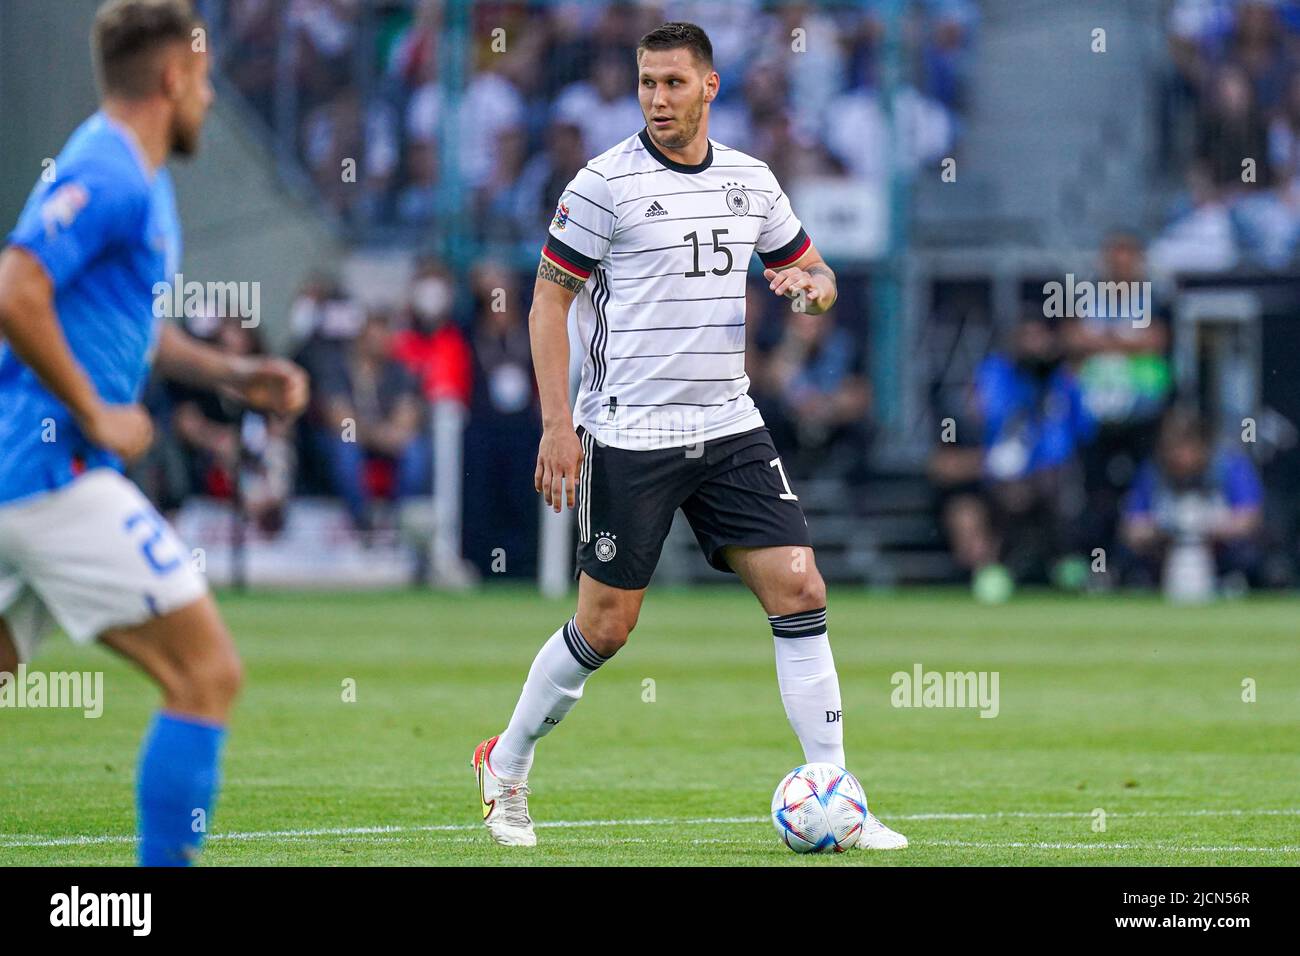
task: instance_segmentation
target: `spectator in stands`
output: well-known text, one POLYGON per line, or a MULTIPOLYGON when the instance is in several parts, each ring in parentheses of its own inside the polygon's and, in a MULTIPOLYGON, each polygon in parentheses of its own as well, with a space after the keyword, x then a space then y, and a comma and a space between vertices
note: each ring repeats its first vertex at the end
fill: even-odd
MULTIPOLYGON (((271 0, 229 0, 226 11, 227 36, 225 43, 225 60, 234 67, 225 71, 235 87, 255 110, 267 121, 273 120, 274 102, 273 95, 281 30, 283 26, 281 9, 271 0)), ((203 16, 208 23, 221 22, 213 14, 220 11, 204 9, 203 16)))
POLYGON ((336 368, 342 361, 347 345, 360 333, 365 317, 365 311, 343 291, 335 277, 320 272, 308 277, 290 308, 289 322, 294 359, 314 378, 336 373, 336 368))
MULTIPOLYGON (((832 13, 820 4, 799 2, 779 4, 769 15, 767 29, 757 47, 766 54, 755 71, 779 73, 791 99, 770 103, 771 107, 780 110, 791 104, 798 104, 798 116, 801 121, 824 116, 830 108, 830 101, 843 90, 848 80, 848 55, 840 42, 841 30, 832 13), (806 54, 813 50, 818 52, 814 58, 806 54)), ((815 133, 813 124, 800 122, 800 132, 815 133)), ((756 120, 762 120, 762 114, 751 105, 751 111, 756 120)))
POLYGON ((1239 448, 1215 447, 1211 430, 1193 411, 1176 408, 1169 412, 1162 427, 1156 456, 1144 463, 1124 506, 1122 536, 1124 544, 1137 555, 1140 575, 1153 582, 1163 576, 1167 591, 1177 596, 1206 597, 1217 574, 1233 577, 1233 588, 1243 588, 1258 563, 1263 497, 1262 486, 1251 459, 1239 448))
POLYGON ((397 113, 391 104, 381 99, 376 99, 369 103, 364 116, 364 148, 355 174, 360 185, 360 195, 354 204, 353 213, 355 219, 362 224, 380 221, 388 217, 392 194, 397 183, 401 157, 397 113))
POLYGON ((303 156, 319 194, 335 214, 346 216, 364 196, 356 184, 364 174, 363 155, 365 149, 361 98, 357 90, 349 88, 336 97, 316 107, 306 115, 302 125, 303 156), (344 178, 345 164, 349 162, 354 167, 350 178, 344 178))
POLYGON ((433 221, 438 211, 439 192, 438 185, 438 161, 436 141, 418 139, 410 142, 406 150, 406 182, 396 199, 396 219, 403 225, 424 225, 433 221))
POLYGON ((1262 112, 1269 113, 1278 107, 1284 95, 1288 81, 1296 66, 1287 49, 1284 29, 1277 15, 1277 0, 1240 0, 1236 13, 1236 23, 1225 58, 1242 69, 1251 87, 1252 98, 1262 112))
POLYGON ((978 11, 971 0, 929 0, 921 5, 926 15, 920 31, 921 41, 920 55, 922 72, 921 88, 932 98, 939 102, 955 116, 965 107, 967 77, 970 67, 970 51, 972 34, 978 19, 978 11))
POLYGON ((1096 435, 1083 452, 1087 509, 1083 535, 1090 547, 1112 548, 1121 497, 1133 480, 1137 468, 1154 447, 1159 420, 1170 395, 1172 376, 1168 357, 1169 331, 1163 308, 1154 299, 1141 240, 1135 234, 1121 230, 1110 233, 1102 243, 1094 307, 1089 314, 1068 320, 1064 329, 1067 355, 1074 363, 1087 414, 1096 422, 1096 435))
POLYGON ((755 155, 769 157, 768 164, 779 181, 785 183, 797 183, 807 179, 843 175, 844 169, 831 155, 823 143, 814 136, 796 131, 789 112, 771 112, 753 124, 752 145, 755 155))
POLYGON ((576 124, 556 120, 546 130, 546 149, 532 158, 525 167, 522 174, 509 191, 502 193, 489 213, 485 237, 519 245, 522 252, 532 256, 545 241, 546 229, 566 185, 586 162, 588 155, 584 149, 581 130, 576 124))
POLYGON ((430 493, 431 451, 425 428, 425 408, 416 379, 392 356, 392 335, 387 314, 376 312, 369 314, 357 339, 350 345, 344 363, 313 381, 324 411, 324 422, 316 427, 316 440, 329 468, 334 492, 342 498, 356 529, 365 533, 374 527, 373 501, 380 498, 399 499, 430 493))
POLYGON ((1014 329, 1010 351, 990 354, 977 369, 970 404, 954 429, 947 429, 931 463, 931 476, 947 493, 943 517, 957 562, 971 572, 975 595, 982 600, 999 601, 1010 595, 1014 580, 1030 578, 1050 566, 1058 583, 1075 586, 1080 578, 1078 558, 1073 558, 1081 500, 1076 474, 1078 449, 1092 430, 1078 384, 1065 361, 1058 333, 1039 313, 1028 312, 1014 329))
POLYGON ((411 286, 408 327, 398 332, 393 341, 393 355, 416 380, 429 403, 450 400, 468 406, 472 378, 470 350, 463 333, 452 319, 456 289, 453 277, 445 265, 435 258, 420 263, 411 286))
POLYGON ((420 0, 413 18, 401 28, 392 41, 387 68, 388 74, 408 90, 416 89, 435 79, 437 75, 438 49, 440 35, 443 25, 443 4, 437 0, 420 0))
POLYGON ((830 315, 792 311, 786 316, 782 338, 767 356, 763 388, 776 399, 767 406, 767 421, 778 447, 786 449, 786 466, 792 474, 861 479, 869 446, 870 389, 865 373, 863 352, 850 332, 830 315))
POLYGON ((602 53, 596 60, 590 81, 583 80, 571 85, 561 92, 552 109, 554 120, 575 125, 581 129, 585 156, 595 156, 616 145, 645 124, 636 94, 635 62, 612 53, 602 53))
POLYGON ((1300 180, 1300 70, 1291 77, 1283 103, 1270 124, 1269 135, 1269 155, 1275 181, 1293 189, 1300 180))
POLYGON ((530 576, 536 572, 537 502, 531 469, 523 466, 534 458, 540 434, 540 413, 533 376, 530 343, 525 311, 515 274, 498 263, 485 263, 475 268, 471 281, 475 304, 475 317, 471 339, 474 361, 474 385, 466 434, 465 553, 484 575, 499 574, 530 576), (503 567, 497 559, 503 553, 506 559, 503 567))
POLYGON ((1215 71, 1210 87, 1198 110, 1196 152, 1196 161, 1203 176, 1228 199, 1241 193, 1269 185, 1271 177, 1265 158, 1268 154, 1266 115, 1256 100, 1245 68, 1230 62, 1215 71), (1243 180, 1243 163, 1244 159, 1254 159, 1256 166, 1254 179, 1243 180))
POLYGON ((494 214, 494 210, 504 204, 508 204, 513 188, 521 176, 527 158, 526 139, 523 129, 504 130, 499 134, 493 150, 496 158, 491 175, 474 196, 474 208, 476 212, 472 224, 476 236, 481 240, 490 232, 489 221, 494 214))
POLYGON ((951 118, 941 104, 929 98, 912 85, 903 85, 895 93, 893 122, 898 130, 897 147, 887 131, 887 118, 877 91, 871 85, 864 85, 836 97, 822 117, 824 127, 820 132, 831 152, 854 177, 878 184, 887 183, 888 171, 896 158, 906 173, 913 173, 923 166, 929 166, 951 152, 955 134, 951 118), (898 155, 892 159, 887 151, 895 148, 898 155))
POLYGON ((504 143, 512 144, 523 141, 525 110, 523 98, 501 63, 493 63, 494 69, 477 73, 471 78, 459 104, 451 108, 444 102, 443 91, 433 79, 412 93, 407 109, 407 135, 412 141, 433 142, 441 133, 445 109, 454 109, 454 115, 450 117, 458 150, 459 172, 469 190, 476 192, 489 186, 503 161, 498 149, 504 143))
POLYGON ((351 56, 357 39, 357 21, 360 5, 352 0, 295 0, 285 11, 287 29, 293 32, 297 41, 293 62, 296 68, 298 85, 307 107, 327 99, 350 83, 351 56))
MULTIPOLYGON (((172 408, 171 429, 188 456, 189 486, 192 492, 221 499, 236 499, 250 519, 265 533, 276 533, 283 527, 288 499, 293 491, 296 461, 292 426, 282 420, 249 409, 219 392, 192 389, 175 383, 167 383, 172 408)), ((228 354, 243 356, 264 354, 258 334, 236 318, 221 319, 211 343, 228 354)))
POLYGON ((562 89, 589 76, 596 54, 596 44, 591 27, 594 19, 599 13, 599 7, 578 2, 548 3, 542 15, 545 21, 539 27, 545 38, 543 61, 547 67, 538 78, 539 93, 547 101, 553 100, 562 89))

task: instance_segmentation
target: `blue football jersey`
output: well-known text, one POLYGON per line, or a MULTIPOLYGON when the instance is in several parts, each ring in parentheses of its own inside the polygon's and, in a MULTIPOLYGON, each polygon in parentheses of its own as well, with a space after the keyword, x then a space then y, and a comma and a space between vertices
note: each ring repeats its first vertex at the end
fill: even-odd
MULTIPOLYGON (((151 170, 134 134, 100 112, 80 124, 56 159, 49 182, 42 180, 34 188, 7 243, 29 250, 44 266, 52 280, 58 320, 71 351, 105 402, 116 404, 137 401, 145 384, 161 326, 154 305, 159 283, 170 284, 180 269, 181 233, 172 182, 167 170, 151 170)), ((0 504, 50 491, 69 483, 82 469, 105 466, 122 469, 117 457, 87 442, 70 413, 4 343, 0 343, 0 504)))

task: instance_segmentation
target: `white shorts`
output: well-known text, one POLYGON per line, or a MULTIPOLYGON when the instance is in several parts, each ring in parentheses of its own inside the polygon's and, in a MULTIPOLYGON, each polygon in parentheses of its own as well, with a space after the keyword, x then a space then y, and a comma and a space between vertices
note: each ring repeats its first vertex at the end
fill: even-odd
POLYGON ((135 625, 189 605, 207 592, 206 580, 195 568, 189 551, 136 485, 115 471, 101 468, 89 471, 56 491, 0 506, 0 613, 16 643, 20 660, 30 660, 41 638, 59 624, 76 643, 88 643, 110 629, 135 625))

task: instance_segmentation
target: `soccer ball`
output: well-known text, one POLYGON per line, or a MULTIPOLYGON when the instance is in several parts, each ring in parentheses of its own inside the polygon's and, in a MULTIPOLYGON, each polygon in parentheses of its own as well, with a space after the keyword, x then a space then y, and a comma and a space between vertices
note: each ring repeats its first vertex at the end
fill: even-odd
POLYGON ((785 844, 797 853, 841 852, 855 845, 866 821, 868 800, 859 781, 848 771, 831 763, 817 762, 797 767, 783 779, 774 794, 771 807, 773 823, 785 844))

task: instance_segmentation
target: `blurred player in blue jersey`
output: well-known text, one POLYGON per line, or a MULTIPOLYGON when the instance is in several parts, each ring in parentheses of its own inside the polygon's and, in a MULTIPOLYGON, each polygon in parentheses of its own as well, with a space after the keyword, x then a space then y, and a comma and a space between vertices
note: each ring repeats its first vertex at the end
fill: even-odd
POLYGON ((196 857, 215 794, 225 725, 242 676, 234 645, 187 550, 139 490, 120 473, 122 464, 144 453, 152 441, 152 422, 138 401, 152 364, 164 375, 239 396, 250 405, 278 414, 295 415, 307 401, 307 378, 297 366, 281 359, 232 357, 209 348, 155 315, 155 285, 171 283, 180 270, 181 236, 167 159, 194 153, 213 94, 201 24, 187 0, 111 0, 98 11, 92 35, 102 108, 77 129, 55 161, 50 181, 38 182, 0 256, 0 671, 13 672, 56 623, 78 643, 98 640, 136 663, 162 687, 163 707, 149 727, 140 757, 137 780, 139 859, 143 865, 184 865, 196 857))

